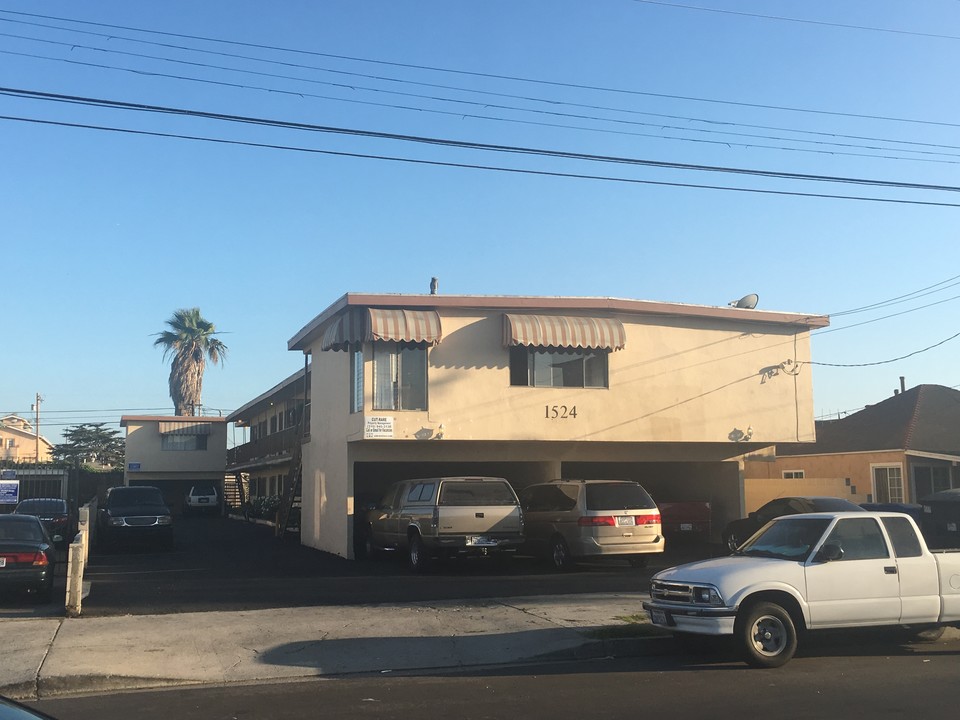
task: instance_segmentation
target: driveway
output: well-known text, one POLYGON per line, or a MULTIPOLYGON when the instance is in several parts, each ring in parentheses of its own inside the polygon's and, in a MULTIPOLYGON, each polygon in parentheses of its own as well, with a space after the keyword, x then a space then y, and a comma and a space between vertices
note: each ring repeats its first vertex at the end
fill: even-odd
POLYGON ((434 572, 424 576, 410 574, 401 558, 350 561, 300 545, 296 538, 285 540, 275 538, 272 527, 219 517, 176 518, 176 546, 173 552, 157 552, 150 548, 92 553, 85 577, 92 587, 83 605, 83 615, 150 614, 308 606, 343 605, 585 593, 647 591, 649 575, 657 569, 710 551, 692 547, 679 556, 675 552, 652 560, 647 570, 632 569, 626 561, 585 564, 570 573, 557 574, 531 557, 518 556, 500 564, 484 559, 470 559, 442 565, 434 572))

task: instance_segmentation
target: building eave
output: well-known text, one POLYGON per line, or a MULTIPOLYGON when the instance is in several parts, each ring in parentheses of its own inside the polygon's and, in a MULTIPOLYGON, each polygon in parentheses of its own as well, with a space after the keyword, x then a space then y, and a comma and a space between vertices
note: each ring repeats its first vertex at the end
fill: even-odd
POLYGON ((491 310, 600 311, 638 316, 646 315, 725 320, 814 329, 829 326, 828 316, 773 311, 602 297, 447 295, 419 294, 384 294, 346 293, 307 324, 288 341, 288 350, 307 352, 328 322, 345 308, 353 306, 387 308, 474 309, 491 310))

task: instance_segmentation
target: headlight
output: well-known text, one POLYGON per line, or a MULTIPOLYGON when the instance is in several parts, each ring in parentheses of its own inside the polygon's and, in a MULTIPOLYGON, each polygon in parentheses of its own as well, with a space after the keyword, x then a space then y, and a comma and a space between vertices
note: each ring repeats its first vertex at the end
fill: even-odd
POLYGON ((158 516, 157 521, 158 525, 172 525, 172 517, 168 515, 169 516, 158 516))
POLYGON ((723 606, 723 601, 718 590, 712 586, 699 586, 693 588, 693 602, 696 604, 718 606, 723 606))
POLYGON ((123 517, 110 517, 108 520, 108 526, 124 526, 125 522, 123 517))

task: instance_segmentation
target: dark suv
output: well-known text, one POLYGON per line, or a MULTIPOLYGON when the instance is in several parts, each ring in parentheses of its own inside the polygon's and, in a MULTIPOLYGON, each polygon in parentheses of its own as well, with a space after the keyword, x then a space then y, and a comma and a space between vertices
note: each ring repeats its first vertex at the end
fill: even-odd
POLYGON ((844 498, 821 496, 814 497, 783 497, 772 500, 762 506, 756 511, 749 513, 748 517, 732 521, 724 529, 722 535, 723 542, 731 552, 735 550, 769 521, 781 516, 805 513, 828 512, 865 511, 862 507, 844 498))
POLYGON ((97 517, 97 541, 100 547, 132 544, 145 541, 158 544, 162 547, 169 549, 173 547, 173 524, 171 512, 165 502, 159 489, 151 486, 117 486, 109 489, 99 507, 97 517))

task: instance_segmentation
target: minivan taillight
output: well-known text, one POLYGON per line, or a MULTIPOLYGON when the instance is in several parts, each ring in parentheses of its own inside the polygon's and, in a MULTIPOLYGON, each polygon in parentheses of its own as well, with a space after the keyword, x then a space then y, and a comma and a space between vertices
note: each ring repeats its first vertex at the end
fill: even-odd
POLYGON ((635 521, 637 525, 661 524, 661 514, 657 513, 658 514, 649 515, 635 516, 635 521))
POLYGON ((599 526, 616 526, 616 519, 612 516, 583 516, 578 519, 578 525, 582 527, 599 526))

